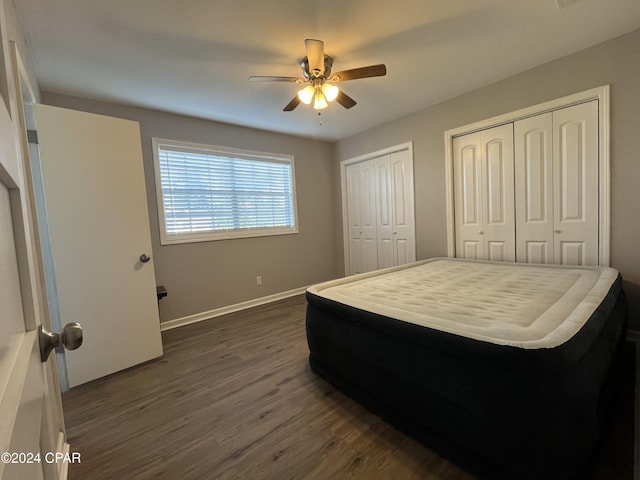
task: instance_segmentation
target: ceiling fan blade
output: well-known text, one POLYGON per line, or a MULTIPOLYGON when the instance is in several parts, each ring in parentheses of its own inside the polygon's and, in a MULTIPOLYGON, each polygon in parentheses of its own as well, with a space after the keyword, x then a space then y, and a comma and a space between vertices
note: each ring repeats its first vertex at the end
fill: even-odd
POLYGON ((383 63, 382 64, 374 65, 347 70, 332 74, 330 80, 333 81, 344 81, 363 78, 382 76, 386 75, 386 67, 383 63))
POLYGON ((309 72, 314 73, 318 72, 316 76, 324 74, 324 44, 322 41, 313 39, 306 39, 305 42, 309 67, 309 72))
POLYGON ((357 104, 357 102, 352 98, 340 90, 335 100, 341 105, 345 108, 347 109, 351 108, 357 104))
POLYGON ((273 76, 250 76, 248 81, 257 82, 294 82, 301 83, 306 81, 305 79, 297 77, 273 76))
POLYGON ((294 110, 301 102, 301 101, 297 95, 284 107, 283 111, 287 112, 290 111, 294 110))

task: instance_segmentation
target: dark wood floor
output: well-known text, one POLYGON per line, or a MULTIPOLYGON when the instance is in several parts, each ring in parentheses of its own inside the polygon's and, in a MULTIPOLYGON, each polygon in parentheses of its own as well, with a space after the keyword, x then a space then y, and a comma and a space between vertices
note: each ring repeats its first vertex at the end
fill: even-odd
MULTIPOLYGON (((81 452, 82 464, 70 464, 70 480, 156 479, 179 480, 199 479, 440 479, 461 480, 473 477, 396 430, 335 389, 308 369, 304 324, 304 298, 300 296, 287 300, 169 331, 163 334, 165 353, 163 358, 76 388, 62 396, 71 451, 81 452)), ((620 478, 607 476, 612 470, 605 464, 597 478, 620 478)))

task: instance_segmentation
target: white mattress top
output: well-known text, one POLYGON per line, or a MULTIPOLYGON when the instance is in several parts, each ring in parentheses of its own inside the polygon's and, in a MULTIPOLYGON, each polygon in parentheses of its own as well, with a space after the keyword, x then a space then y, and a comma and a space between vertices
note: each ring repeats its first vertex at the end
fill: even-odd
POLYGON ((617 270, 607 267, 576 267, 473 261, 458 259, 436 258, 429 260, 339 279, 311 287, 308 292, 354 307, 401 320, 471 338, 498 344, 530 349, 555 347, 567 341, 582 327, 605 297, 618 274, 617 270))

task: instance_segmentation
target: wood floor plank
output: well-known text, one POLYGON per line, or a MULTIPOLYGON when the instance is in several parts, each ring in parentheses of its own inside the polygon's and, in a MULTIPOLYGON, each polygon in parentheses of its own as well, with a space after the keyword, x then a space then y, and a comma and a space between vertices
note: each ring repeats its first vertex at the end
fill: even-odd
POLYGON ((165 353, 162 358, 73 389, 62 397, 71 451, 81 452, 82 464, 70 464, 70 480, 155 479, 179 480, 234 479, 399 479, 466 480, 474 477, 398 431, 337 390, 309 369, 304 325, 305 303, 303 295, 293 298, 162 333, 165 353))

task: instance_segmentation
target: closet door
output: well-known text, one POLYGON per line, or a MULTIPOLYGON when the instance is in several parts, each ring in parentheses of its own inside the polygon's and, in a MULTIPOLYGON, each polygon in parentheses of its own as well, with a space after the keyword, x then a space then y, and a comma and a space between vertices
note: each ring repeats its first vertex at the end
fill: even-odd
POLYGON ((514 130, 515 138, 515 197, 516 219, 516 246, 518 262, 546 264, 554 262, 554 243, 553 160, 553 128, 552 113, 546 113, 515 122, 514 130))
POLYGON ((385 268, 395 265, 394 245, 393 198, 394 197, 392 187, 393 183, 390 158, 389 154, 378 158, 373 160, 375 167, 375 178, 377 191, 376 199, 377 253, 377 262, 378 268, 385 268))
POLYGON ((376 183, 376 207, 378 258, 378 269, 408 263, 415 261, 414 194, 412 157, 408 149, 379 157, 374 160, 376 183))
POLYGON ((416 261, 415 233, 414 197, 413 159, 410 150, 404 150, 399 152, 394 152, 389 156, 391 179, 392 204, 393 250, 394 265, 400 265, 416 261))
POLYGON ((416 261, 414 201, 413 158, 411 145, 405 144, 344 162, 342 184, 345 201, 343 205, 345 249, 345 272, 350 275, 412 262, 416 261))
POLYGON ((597 116, 597 101, 592 101, 515 122, 516 221, 517 261, 533 263, 549 263, 573 265, 595 265, 599 264, 598 251, 598 174, 599 170, 597 116))
POLYGON ((485 247, 485 259, 497 261, 515 261, 515 231, 514 194, 514 163, 513 140, 513 125, 511 123, 483 131, 484 157, 483 167, 484 232, 483 239, 485 247))
POLYGON ((484 248, 482 239, 484 223, 482 216, 483 209, 482 180, 481 166, 482 162, 482 131, 453 138, 454 163, 454 186, 455 198, 454 205, 456 244, 456 257, 471 259, 484 259, 484 248))
POLYGON ((347 200, 348 204, 349 230, 350 269, 352 274, 361 273, 377 269, 377 265, 376 208, 376 191, 374 161, 368 161, 348 166, 347 171, 347 181, 348 189, 347 200))
POLYGON ((493 128, 454 138, 454 165, 456 244, 456 256, 464 258, 500 261, 515 261, 514 183, 513 138, 513 124, 507 124, 493 128))
POLYGON ((554 158, 554 263, 572 265, 599 265, 598 229, 599 207, 598 203, 599 173, 598 142, 598 101, 593 101, 559 110, 553 112, 554 158))

